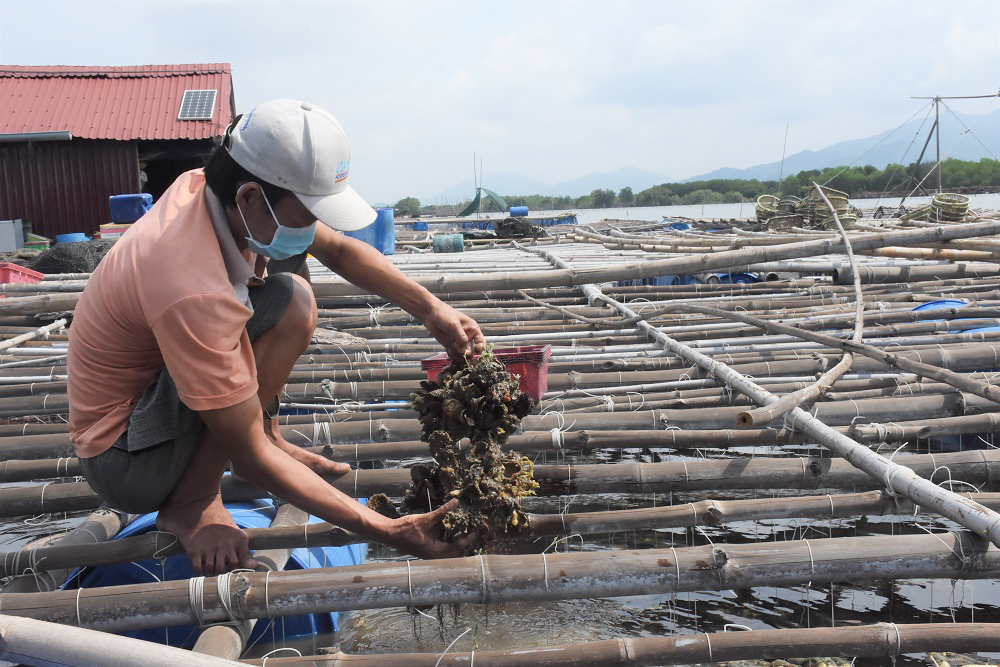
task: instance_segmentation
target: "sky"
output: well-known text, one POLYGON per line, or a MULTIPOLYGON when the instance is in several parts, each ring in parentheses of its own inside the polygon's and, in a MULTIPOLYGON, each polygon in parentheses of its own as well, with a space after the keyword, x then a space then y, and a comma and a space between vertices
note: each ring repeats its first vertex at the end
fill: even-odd
MULTIPOLYGON (((351 185, 372 204, 392 203, 411 195, 431 204, 435 195, 464 180, 471 181, 475 161, 482 160, 484 186, 489 187, 490 172, 510 172, 549 184, 632 166, 679 180, 726 166, 743 167, 780 160, 787 126, 787 154, 872 135, 899 125, 926 104, 913 96, 995 94, 1000 88, 1000 0, 741 0, 527 0, 267 0, 124 0, 0 0, 0 65, 118 65, 230 62, 238 113, 260 101, 277 98, 303 99, 326 108, 341 121, 352 147, 351 185)), ((954 110, 972 114, 1000 108, 1000 102, 980 99, 948 102, 954 110)))

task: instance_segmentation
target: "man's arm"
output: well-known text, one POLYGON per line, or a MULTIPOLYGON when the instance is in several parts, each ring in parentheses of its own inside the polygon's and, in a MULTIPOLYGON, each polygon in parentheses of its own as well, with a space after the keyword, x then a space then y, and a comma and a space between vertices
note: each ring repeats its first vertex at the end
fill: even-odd
POLYGON ((330 523, 423 558, 460 556, 474 535, 449 543, 438 538, 440 519, 458 503, 452 502, 430 513, 390 519, 375 512, 334 488, 311 470, 268 441, 263 431, 261 410, 257 396, 231 407, 200 412, 210 433, 212 443, 224 448, 232 464, 232 470, 242 477, 301 509, 330 523))
POLYGON ((353 284, 387 299, 421 321, 428 330, 445 348, 454 360, 473 352, 475 347, 485 345, 485 339, 479 326, 474 320, 446 304, 403 273, 374 248, 360 241, 335 232, 322 224, 318 224, 315 240, 309 251, 317 260, 353 284))

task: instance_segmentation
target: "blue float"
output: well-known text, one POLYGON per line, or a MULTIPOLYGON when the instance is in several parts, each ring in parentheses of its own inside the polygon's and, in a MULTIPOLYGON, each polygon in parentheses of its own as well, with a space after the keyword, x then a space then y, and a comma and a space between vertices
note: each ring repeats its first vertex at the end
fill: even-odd
MULTIPOLYGON (((148 584, 157 581, 185 580, 195 576, 190 561, 186 555, 181 554, 158 560, 151 559, 132 563, 81 569, 72 573, 62 587, 66 590, 135 584, 148 584)), ((320 613, 276 618, 273 629, 270 619, 260 619, 256 624, 247 645, 260 641, 277 643, 335 633, 347 612, 334 613, 320 613)), ((285 567, 285 571, 364 564, 367 553, 367 544, 362 543, 336 547, 299 548, 294 550, 285 567)), ((193 625, 184 625, 140 630, 120 633, 124 636, 185 648, 193 646, 201 631, 193 625)), ((267 528, 273 520, 276 510, 272 502, 267 499, 251 502, 226 504, 239 528, 267 528)), ((145 534, 156 530, 156 512, 138 517, 113 539, 121 539, 145 534)), ((309 523, 319 523, 319 519, 310 516, 309 523)))

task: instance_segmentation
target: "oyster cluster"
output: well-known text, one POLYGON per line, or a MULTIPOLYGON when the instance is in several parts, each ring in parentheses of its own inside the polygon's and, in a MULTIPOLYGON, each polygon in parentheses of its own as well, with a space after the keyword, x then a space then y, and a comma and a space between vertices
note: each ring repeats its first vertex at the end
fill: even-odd
MULTIPOLYGON (((443 538, 449 541, 475 531, 479 537, 469 550, 480 548, 500 536, 523 531, 527 526, 527 517, 521 509, 520 499, 533 494, 538 485, 533 479, 531 460, 500 448, 533 407, 531 398, 518 390, 518 376, 512 376, 490 350, 469 364, 452 364, 441 372, 436 382, 423 381, 412 399, 423 428, 421 439, 429 444, 434 464, 417 464, 411 470, 412 482, 398 510, 404 514, 427 512, 454 498, 459 498, 459 506, 445 516, 442 524, 443 538), (470 443, 460 447, 466 438, 470 443)), ((372 498, 370 505, 386 514, 386 497, 372 498)))

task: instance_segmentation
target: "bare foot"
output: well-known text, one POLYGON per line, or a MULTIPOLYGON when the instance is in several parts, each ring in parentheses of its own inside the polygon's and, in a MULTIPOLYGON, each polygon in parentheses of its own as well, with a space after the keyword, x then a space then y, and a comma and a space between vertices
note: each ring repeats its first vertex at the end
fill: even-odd
POLYGON ((235 524, 230 514, 223 505, 220 494, 213 497, 189 502, 181 505, 169 504, 160 509, 156 523, 158 529, 175 535, 180 541, 191 561, 196 574, 200 576, 213 576, 239 568, 254 569, 258 563, 250 554, 247 534, 235 524))
POLYGON ((285 440, 275 428, 268 428, 265 423, 265 433, 272 443, 300 462, 304 464, 318 474, 323 475, 328 474, 341 475, 351 471, 350 464, 332 461, 322 456, 308 451, 285 440))

